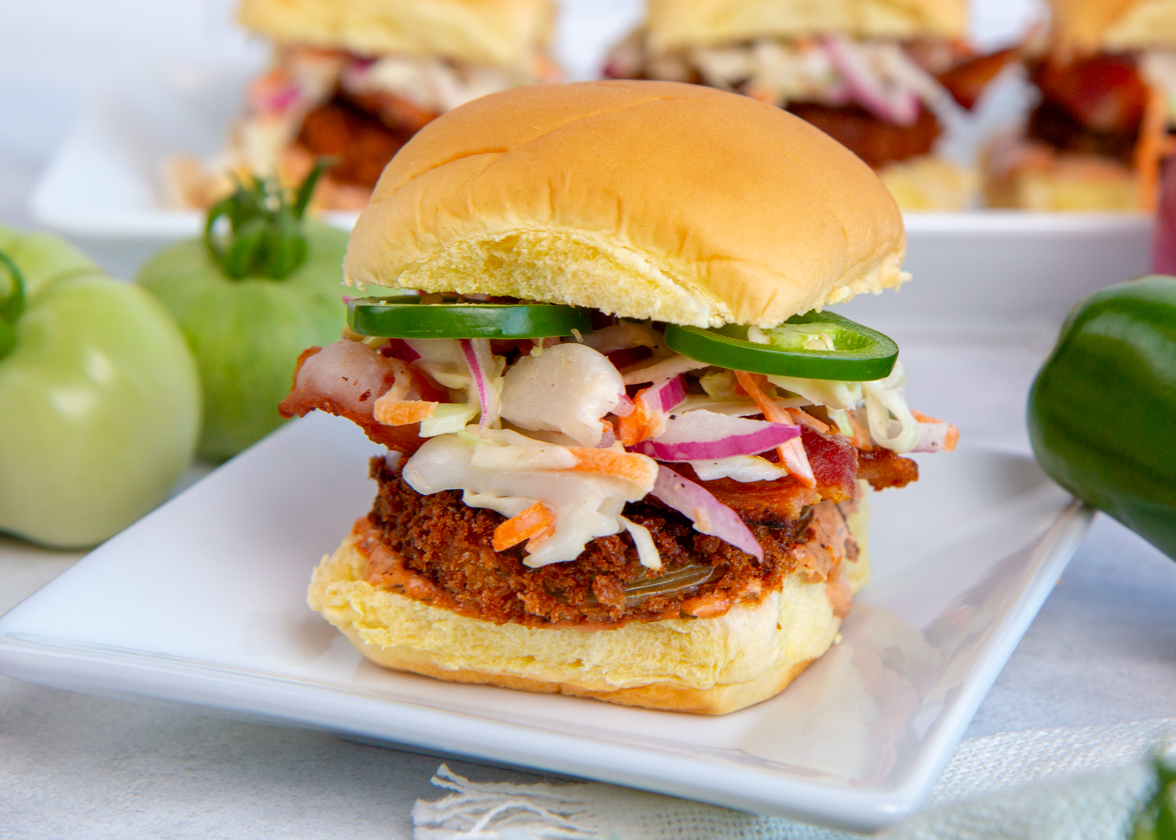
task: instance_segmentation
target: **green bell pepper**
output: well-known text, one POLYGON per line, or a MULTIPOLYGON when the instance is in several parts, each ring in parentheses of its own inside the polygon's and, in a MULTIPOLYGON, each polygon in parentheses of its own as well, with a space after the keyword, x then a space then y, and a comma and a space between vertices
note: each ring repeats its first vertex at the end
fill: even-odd
POLYGON ((97 544, 138 519, 163 500, 193 456, 199 430, 200 393, 196 365, 177 326, 158 303, 139 288, 105 277, 91 261, 63 240, 47 235, 29 235, 0 227, 0 431, 0 530, 52 547, 79 548, 97 544))
POLYGON ((180 323, 200 368, 205 409, 199 455, 216 461, 231 457, 283 424, 276 407, 288 393, 299 354, 308 347, 337 341, 346 322, 341 267, 348 237, 345 232, 301 219, 320 169, 315 168, 292 201, 274 183, 256 179, 210 210, 203 240, 184 241, 160 252, 141 269, 136 281, 157 297, 180 323), (228 220, 229 232, 218 233, 221 220, 228 220))
POLYGON ((1077 306, 1067 319, 1055 348, 1036 378, 1029 395, 1028 420, 1030 439, 1037 459, 1048 474, 1070 492, 1131 528, 1176 560, 1176 437, 1171 432, 1176 423, 1176 277, 1152 276, 1102 289, 1077 306))

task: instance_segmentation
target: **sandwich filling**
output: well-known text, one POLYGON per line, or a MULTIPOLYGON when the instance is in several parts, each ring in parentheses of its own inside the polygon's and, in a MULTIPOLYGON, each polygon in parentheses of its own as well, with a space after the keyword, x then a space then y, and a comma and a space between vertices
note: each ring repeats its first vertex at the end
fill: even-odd
POLYGON ((654 79, 695 83, 744 94, 790 111, 821 129, 876 169, 929 153, 944 124, 958 112, 958 103, 970 108, 983 87, 1008 61, 1006 56, 971 56, 960 45, 941 39, 906 43, 884 39, 857 39, 837 34, 791 40, 772 38, 715 46, 697 46, 656 53, 648 47, 644 31, 638 30, 613 50, 604 73, 611 78, 654 79))
POLYGON ((474 64, 454 59, 408 55, 364 56, 342 51, 279 44, 271 68, 251 83, 246 93, 245 110, 232 131, 229 148, 216 159, 206 163, 187 158, 174 162, 168 174, 175 200, 189 206, 206 206, 230 190, 229 173, 277 176, 285 183, 299 183, 319 156, 334 160, 318 193, 316 202, 328 209, 362 209, 389 159, 420 129, 441 114, 476 98, 513 87, 558 79, 560 71, 547 55, 537 53, 518 66, 502 67, 474 64))
POLYGON ((989 154, 990 198, 996 206, 1027 206, 1033 209, 1151 209, 1157 197, 1159 164, 1173 149, 1171 136, 1176 124, 1176 52, 1162 48, 1136 52, 1076 54, 1035 43, 1029 50, 1035 53, 1026 64, 1041 98, 1030 114, 1022 134, 999 137, 989 154), (1017 193, 1017 180, 1036 177, 1073 182, 1069 195, 1056 197, 1017 193), (1042 206, 1050 198, 1056 206, 1042 206))
POLYGON ((954 427, 908 409, 901 363, 884 379, 867 382, 797 379, 731 370, 697 361, 670 350, 658 324, 613 320, 588 333, 561 339, 394 339, 356 336, 304 353, 282 413, 288 417, 319 409, 350 418, 391 452, 371 463, 379 491, 373 510, 356 524, 359 550, 369 559, 365 577, 370 584, 483 620, 537 626, 611 627, 629 622, 722 615, 735 604, 756 603, 792 572, 825 584, 836 613, 843 616, 851 603, 845 564, 856 562, 860 549, 846 524, 866 487, 900 487, 917 478, 917 465, 903 454, 952 449, 958 436, 954 427))

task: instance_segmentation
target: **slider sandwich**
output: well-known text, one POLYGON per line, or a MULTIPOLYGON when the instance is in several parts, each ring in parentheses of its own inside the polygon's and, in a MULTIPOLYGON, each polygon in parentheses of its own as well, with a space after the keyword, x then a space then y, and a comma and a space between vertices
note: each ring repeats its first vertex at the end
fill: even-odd
POLYGON ((1022 131, 997 138, 986 155, 984 178, 985 202, 991 206, 1035 210, 1151 210, 1156 204, 1160 161, 1171 152, 1170 134, 1176 119, 1176 1, 1159 0, 1050 0, 1051 24, 1024 47, 1029 76, 1041 97, 1022 131))
POLYGON ((821 308, 903 283, 904 232, 898 207, 874 173, 847 150, 802 120, 747 97, 680 83, 619 81, 519 88, 468 103, 430 124, 391 161, 352 234, 344 266, 347 281, 385 295, 351 300, 346 339, 304 353, 282 412, 291 417, 317 408, 352 419, 389 452, 370 463, 379 490, 374 505, 312 576, 308 601, 379 665, 444 679, 599 698, 616 703, 702 713, 726 713, 774 696, 829 647, 869 572, 865 540, 868 488, 900 487, 917 478, 917 466, 904 453, 952 448, 956 429, 908 409, 896 345, 885 336, 821 308))
POLYGON ((794 0, 648 0, 646 23, 613 50, 604 71, 611 78, 658 79, 696 83, 744 94, 794 113, 832 136, 876 170, 904 209, 925 210, 961 209, 973 198, 975 176, 971 171, 937 155, 934 146, 948 123, 975 104, 985 86, 1012 58, 1011 50, 977 57, 965 42, 966 10, 964 0, 841 0, 817 3, 794 0))
POLYGON ((171 161, 165 172, 165 194, 171 206, 204 208, 233 190, 233 177, 277 175, 287 185, 299 184, 319 155, 335 160, 318 189, 314 203, 322 209, 353 210, 363 208, 384 166, 406 141, 437 115, 487 93, 558 78, 560 72, 548 54, 556 6, 551 0, 242 0, 237 17, 246 28, 274 43, 271 68, 247 87, 244 113, 233 127, 227 150, 209 162, 187 157, 171 161))

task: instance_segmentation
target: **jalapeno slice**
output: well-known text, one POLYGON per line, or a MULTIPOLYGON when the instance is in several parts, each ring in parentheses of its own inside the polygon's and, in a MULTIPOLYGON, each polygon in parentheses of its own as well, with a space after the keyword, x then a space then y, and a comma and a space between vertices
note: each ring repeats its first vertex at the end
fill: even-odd
POLYGON ((359 298, 349 301, 347 317, 350 328, 361 335, 384 337, 427 339, 436 338, 539 338, 571 335, 574 331, 591 332, 591 319, 588 310, 556 304, 527 304, 460 302, 429 303, 416 296, 401 296, 359 298))
POLYGON ((697 361, 734 370, 798 378, 846 381, 871 381, 884 378, 891 372, 899 352, 896 343, 885 335, 830 312, 811 312, 791 317, 780 326, 762 331, 767 343, 748 341, 748 327, 733 324, 714 330, 668 324, 665 332, 666 345, 672 350, 697 361))

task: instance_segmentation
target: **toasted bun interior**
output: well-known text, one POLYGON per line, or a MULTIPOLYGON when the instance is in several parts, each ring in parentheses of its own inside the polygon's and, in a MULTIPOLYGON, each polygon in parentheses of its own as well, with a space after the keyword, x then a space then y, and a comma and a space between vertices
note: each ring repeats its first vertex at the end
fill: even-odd
MULTIPOLYGON (((634 622, 615 628, 587 632, 572 628, 530 628, 515 624, 497 624, 463 616, 371 585, 364 580, 367 558, 356 549, 356 538, 350 535, 332 556, 323 558, 311 581, 307 602, 347 635, 364 656, 379 665, 456 682, 491 684, 514 689, 590 697, 625 705, 708 714, 725 714, 774 696, 832 644, 841 621, 833 613, 825 581, 807 582, 800 572, 786 576, 781 590, 765 597, 757 606, 737 606, 718 618, 634 622)), ((862 549, 858 559, 842 569, 853 592, 858 590, 870 576, 864 534, 867 511, 863 504, 847 521, 862 549)))
POLYGON ((931 36, 961 38, 965 36, 967 13, 965 0, 776 0, 648 0, 648 29, 650 45, 655 50, 718 44, 767 37, 793 38, 838 32, 860 37, 910 38, 931 36))
POLYGON ((343 271, 349 282, 435 291, 494 294, 592 307, 621 316, 703 326, 740 323, 771 327, 795 314, 901 284, 906 243, 899 208, 877 176, 853 154, 805 121, 753 99, 700 86, 663 82, 611 81, 518 88, 478 99, 431 122, 389 164, 351 237, 343 271))
POLYGON ((518 65, 550 42, 555 12, 554 0, 242 0, 238 13, 239 21, 245 26, 278 42, 345 50, 362 55, 400 54, 445 57, 469 62, 496 65, 518 65))

